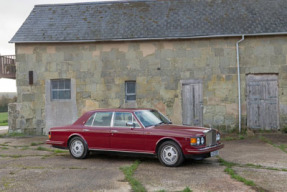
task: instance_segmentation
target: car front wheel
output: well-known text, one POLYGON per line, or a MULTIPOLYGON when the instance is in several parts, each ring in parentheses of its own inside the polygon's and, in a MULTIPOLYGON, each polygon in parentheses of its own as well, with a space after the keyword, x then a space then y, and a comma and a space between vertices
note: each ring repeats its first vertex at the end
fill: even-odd
POLYGON ((164 165, 170 167, 175 167, 181 165, 184 160, 184 158, 182 152, 180 148, 175 142, 171 141, 166 141, 160 145, 158 152, 158 157, 160 162, 164 165))
POLYGON ((69 149, 70 153, 74 158, 79 159, 83 159, 87 157, 88 153, 88 148, 86 144, 82 138, 78 137, 74 137, 74 139, 73 137, 69 143, 69 149))

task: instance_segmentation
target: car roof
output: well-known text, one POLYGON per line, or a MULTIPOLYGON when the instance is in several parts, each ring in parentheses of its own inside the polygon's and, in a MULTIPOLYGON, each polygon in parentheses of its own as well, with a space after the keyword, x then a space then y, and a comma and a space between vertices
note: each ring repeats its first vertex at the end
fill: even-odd
POLYGON ((107 108, 105 109, 98 109, 90 111, 88 112, 107 112, 105 111, 109 112, 107 111, 120 112, 131 112, 135 111, 148 110, 153 110, 155 109, 147 108, 107 108))

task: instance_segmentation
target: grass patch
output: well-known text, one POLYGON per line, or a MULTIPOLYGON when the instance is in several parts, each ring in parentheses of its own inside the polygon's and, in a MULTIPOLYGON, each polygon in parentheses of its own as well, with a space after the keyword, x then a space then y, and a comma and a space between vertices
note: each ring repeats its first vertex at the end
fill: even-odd
POLYGON ((277 145, 272 142, 272 141, 265 137, 261 136, 259 136, 259 139, 264 142, 269 144, 277 148, 278 148, 284 152, 287 153, 287 145, 285 144, 277 145))
POLYGON ((69 169, 73 170, 77 169, 81 169, 86 170, 88 168, 75 167, 69 167, 69 169))
POLYGON ((236 180, 244 183, 245 185, 254 187, 256 186, 254 182, 250 180, 248 180, 242 177, 235 172, 233 168, 232 170, 232 167, 228 167, 223 171, 225 172, 231 176, 231 178, 235 179, 236 180))
MULTIPOLYGON (((253 181, 245 179, 246 178, 242 177, 236 173, 234 169, 233 170, 233 166, 242 166, 236 163, 225 161, 224 159, 220 158, 219 157, 219 162, 220 160, 221 165, 226 166, 225 170, 223 171, 225 172, 231 176, 231 178, 232 178, 243 183, 248 186, 250 186, 256 188, 257 191, 264 191, 264 190, 257 186, 253 181)), ((248 164, 248 166, 254 166, 256 165, 248 164)))
POLYGON ((0 115, 0 126, 8 126, 8 112, 1 112, 0 115))
POLYGON ((137 169, 140 163, 140 161, 136 160, 138 161, 136 161, 130 166, 121 167, 120 170, 124 173, 125 177, 125 180, 128 181, 131 186, 133 191, 138 192, 146 192, 146 190, 142 184, 137 180, 133 177, 134 173, 137 169))
POLYGON ((67 153, 69 151, 57 149, 54 149, 53 152, 57 154, 62 153, 67 153))
POLYGON ((4 138, 19 137, 23 137, 28 136, 26 134, 22 133, 13 132, 11 133, 0 134, 0 138, 4 138))
POLYGON ((187 187, 181 192, 192 192, 192 189, 191 191, 189 187, 187 187))
POLYGON ((227 136, 221 139, 221 141, 227 141, 240 140, 244 140, 245 138, 245 136, 243 135, 240 135, 236 136, 227 136))
POLYGON ((22 150, 28 150, 30 148, 27 146, 25 146, 20 149, 22 150))
POLYGON ((52 151, 50 149, 40 146, 36 148, 36 150, 43 151, 52 151))
POLYGON ((37 146, 43 144, 44 144, 44 142, 40 142, 36 143, 37 142, 33 142, 32 141, 31 146, 37 146))
POLYGON ((219 160, 220 164, 229 168, 230 168, 239 164, 231 162, 230 162, 223 160, 225 159, 219 158, 219 160))

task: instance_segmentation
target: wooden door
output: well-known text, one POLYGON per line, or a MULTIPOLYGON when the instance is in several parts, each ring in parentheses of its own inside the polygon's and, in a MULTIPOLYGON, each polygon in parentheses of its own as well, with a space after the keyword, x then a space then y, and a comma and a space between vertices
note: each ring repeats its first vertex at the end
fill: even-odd
POLYGON ((247 124, 248 128, 269 130, 278 129, 279 127, 278 92, 278 75, 247 75, 247 92, 246 90, 247 97, 247 124))
POLYGON ((202 126, 203 122, 203 112, 202 91, 202 81, 200 80, 185 80, 187 81, 182 81, 182 118, 182 123, 183 125, 187 125, 202 126))

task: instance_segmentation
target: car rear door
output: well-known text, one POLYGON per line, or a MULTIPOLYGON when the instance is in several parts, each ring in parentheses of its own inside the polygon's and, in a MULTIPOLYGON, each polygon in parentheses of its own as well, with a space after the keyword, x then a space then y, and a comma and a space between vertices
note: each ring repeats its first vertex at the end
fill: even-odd
POLYGON ((137 152, 144 152, 145 150, 145 141, 144 128, 141 127, 131 112, 115 112, 114 115, 113 120, 113 124, 111 128, 111 148, 114 150, 126 151, 137 152), (132 124, 130 123, 134 123, 132 126, 127 124, 132 124))
POLYGON ((109 149, 110 147, 110 135, 111 121, 113 113, 114 112, 97 112, 89 118, 85 125, 83 129, 83 134, 88 144, 89 149, 109 149))

